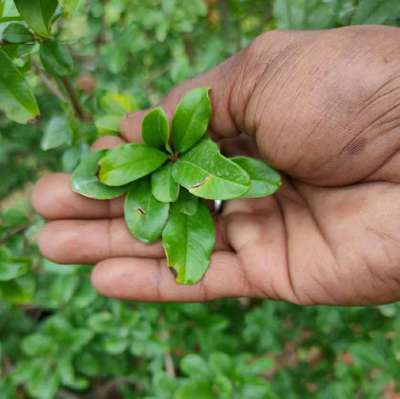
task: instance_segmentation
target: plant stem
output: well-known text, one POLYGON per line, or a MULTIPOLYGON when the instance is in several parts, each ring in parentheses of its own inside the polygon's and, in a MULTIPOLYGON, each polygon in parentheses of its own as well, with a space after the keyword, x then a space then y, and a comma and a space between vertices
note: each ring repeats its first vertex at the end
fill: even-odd
POLYGON ((82 121, 87 121, 88 117, 86 113, 82 107, 79 101, 75 91, 70 81, 67 77, 63 77, 62 79, 61 77, 61 82, 68 96, 69 100, 70 103, 77 118, 82 121))
POLYGON ((32 61, 32 65, 33 69, 36 73, 41 81, 53 95, 55 95, 60 101, 64 102, 68 102, 68 100, 64 95, 54 83, 41 69, 37 63, 33 60, 32 61))

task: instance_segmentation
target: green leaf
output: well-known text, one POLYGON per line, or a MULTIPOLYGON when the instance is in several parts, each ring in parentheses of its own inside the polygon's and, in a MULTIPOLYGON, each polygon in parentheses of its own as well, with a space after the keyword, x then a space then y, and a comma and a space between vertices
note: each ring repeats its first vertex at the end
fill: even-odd
POLYGON ((42 150, 46 150, 53 149, 65 144, 67 145, 71 144, 73 132, 72 131, 68 119, 64 116, 55 116, 51 118, 46 127, 41 142, 41 146, 42 150))
POLYGON ((196 354, 188 354, 181 360, 180 367, 185 374, 189 376, 203 376, 208 374, 208 364, 203 358, 196 354))
POLYGON ((30 42, 34 41, 34 38, 32 34, 24 25, 17 23, 10 23, 6 28, 3 33, 3 40, 8 43, 18 44, 30 42))
POLYGON ((213 391, 211 382, 206 380, 192 379, 184 382, 179 388, 174 395, 174 399, 215 399, 216 397, 213 391))
POLYGON ((176 206, 179 211, 185 214, 190 216, 195 214, 198 208, 199 200, 199 198, 195 196, 188 192, 185 188, 181 187, 180 189, 180 193, 178 201, 176 202, 176 206))
POLYGON ((4 282, 0 282, 0 298, 3 299, 3 298, 8 302, 19 305, 29 303, 32 299, 34 288, 33 281, 30 279, 24 280, 25 276, 23 276, 16 280, 11 280, 4 282))
POLYGON ((235 163, 221 154, 217 145, 208 138, 207 138, 175 162, 173 168, 173 178, 180 184, 189 190, 189 192, 199 197, 210 199, 216 199, 225 200, 239 197, 249 190, 250 184, 250 179, 246 172, 235 163))
POLYGON ((8 16, 6 17, 0 17, 0 24, 11 22, 22 22, 25 20, 20 16, 8 16))
POLYGON ((48 362, 46 362, 44 367, 43 363, 36 371, 32 378, 26 382, 26 386, 30 397, 34 398, 47 399, 54 399, 58 390, 60 382, 58 374, 54 373, 54 369, 50 367, 48 362))
POLYGON ((82 157, 86 155, 90 152, 90 147, 85 143, 79 143, 69 148, 63 152, 62 157, 62 168, 64 172, 70 173, 74 171, 82 157))
POLYGON ((36 356, 47 355, 47 356, 56 351, 56 343, 50 336, 39 333, 35 333, 25 337, 22 342, 22 350, 26 355, 31 356, 36 356))
POLYGON ((374 0, 360 0, 355 12, 351 20, 351 24, 381 24, 392 18, 394 16, 400 14, 400 2, 396 0, 382 0, 378 1, 374 0))
POLYGON ((172 124, 172 141, 175 151, 180 152, 185 152, 195 145, 206 132, 211 114, 211 105, 208 92, 209 92, 209 88, 198 88, 190 91, 184 96, 178 105, 174 114, 172 124))
POLYGON ((223 374, 227 375, 232 369, 233 367, 233 362, 229 356, 227 354, 219 352, 215 352, 210 354, 208 361, 210 370, 213 374, 223 374))
POLYGON ((97 129, 99 137, 100 136, 102 136, 111 134, 119 132, 119 125, 121 118, 119 115, 105 115, 107 116, 102 116, 95 119, 95 125, 97 129))
POLYGON ((168 158, 167 154, 144 144, 123 144, 111 150, 99 161, 100 169, 99 177, 100 181, 110 186, 120 186, 131 182, 149 174, 160 167, 168 158))
POLYGON ((177 273, 176 282, 186 284, 194 284, 201 280, 209 265, 211 254, 215 244, 215 227, 209 209, 200 201, 196 213, 192 215, 187 215, 181 212, 179 208, 176 204, 172 205, 169 218, 165 228, 162 234, 162 243, 166 253, 168 266, 174 269, 177 273))
POLYGON ((305 0, 280 0, 274 2, 273 13, 278 28, 283 29, 322 29, 334 26, 336 14, 338 14, 340 5, 337 1, 305 0))
POLYGON ((253 158, 242 156, 231 158, 231 160, 241 167, 250 177, 250 187, 248 191, 240 197, 243 198, 254 198, 267 196, 272 194, 278 190, 281 184, 281 178, 279 173, 262 161, 253 158))
POLYGON ((151 175, 151 187, 153 195, 156 199, 162 202, 174 202, 178 199, 180 187, 172 177, 172 166, 170 162, 158 170, 151 175))
POLYGON ((39 109, 34 96, 30 88, 19 71, 14 65, 11 59, 4 51, 0 49, 0 107, 5 113, 8 118, 19 123, 26 123, 39 115, 39 109))
POLYGON ((21 257, 15 257, 8 253, 5 248, 0 248, 0 281, 9 281, 21 276, 27 273, 29 269, 31 263, 29 258, 21 257))
POLYGON ((273 359, 271 358, 261 358, 263 359, 258 359, 248 364, 244 372, 250 374, 263 374, 269 371, 273 368, 275 364, 273 359))
POLYGON ((72 189, 73 191, 90 198, 101 199, 101 200, 110 199, 120 196, 127 191, 128 187, 124 186, 120 187, 110 187, 101 183, 98 179, 96 175, 98 168, 98 162, 107 154, 107 150, 101 150, 99 151, 93 152, 86 155, 72 174, 72 189))
POLYGON ((44 68, 50 74, 57 77, 61 77, 66 76, 71 74, 73 70, 73 60, 71 55, 67 47, 60 42, 51 40, 48 40, 40 44, 40 58, 44 68))
POLYGON ((73 389, 80 390, 86 389, 88 385, 88 381, 82 378, 77 376, 75 370, 72 359, 72 355, 69 352, 65 353, 57 359, 57 369, 62 385, 66 386, 73 389))
POLYGON ((108 92, 100 98, 100 105, 103 110, 108 114, 110 114, 122 116, 128 112, 132 112, 136 110, 137 106, 133 97, 129 95, 124 93, 114 92, 108 92))
POLYGON ((20 14, 31 28, 38 34, 43 37, 47 37, 51 36, 50 23, 58 4, 57 0, 13 0, 20 14))
POLYGON ((169 141, 169 123, 166 115, 164 111, 161 107, 157 107, 148 113, 144 118, 142 124, 142 133, 143 141, 148 145, 162 150, 166 149, 171 152, 169 141))
POLYGON ((64 10, 64 12, 67 17, 71 17, 72 15, 78 7, 80 2, 80 0, 59 0, 59 4, 60 3, 64 10))
POLYGON ((124 205, 124 212, 125 218, 129 231, 138 239, 145 243, 151 243, 157 240, 161 235, 163 229, 168 218, 169 208, 169 204, 164 203, 159 201, 152 195, 151 190, 150 181, 148 177, 146 177, 134 183, 133 184, 126 197, 124 205))

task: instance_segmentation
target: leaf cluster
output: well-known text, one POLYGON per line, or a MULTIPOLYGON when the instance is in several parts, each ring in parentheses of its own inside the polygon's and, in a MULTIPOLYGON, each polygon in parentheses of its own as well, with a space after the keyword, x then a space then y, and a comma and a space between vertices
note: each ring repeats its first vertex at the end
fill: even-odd
POLYGON ((161 237, 167 260, 168 266, 174 270, 177 283, 190 284, 197 283, 203 276, 208 267, 215 240, 215 230, 212 216, 209 209, 201 199, 218 200, 227 200, 237 198, 255 198, 273 194, 279 188, 281 181, 278 173, 260 160, 242 156, 229 159, 222 155, 217 145, 206 134, 211 115, 211 105, 208 88, 197 88, 188 92, 179 103, 173 116, 171 130, 166 114, 161 107, 155 108, 146 115, 142 123, 142 132, 143 144, 131 143, 122 145, 110 150, 104 150, 92 153, 83 159, 72 175, 72 187, 74 191, 88 197, 104 200, 114 198, 126 193, 124 211, 126 223, 130 232, 138 239, 147 244, 153 243, 161 237))

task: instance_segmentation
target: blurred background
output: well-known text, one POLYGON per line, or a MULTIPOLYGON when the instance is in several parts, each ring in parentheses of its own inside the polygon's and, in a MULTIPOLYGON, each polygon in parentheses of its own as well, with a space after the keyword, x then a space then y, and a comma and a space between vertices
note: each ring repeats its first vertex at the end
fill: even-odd
POLYGON ((7 26, 19 19, 13 0, 0 0, 0 48, 6 51, 35 93, 42 114, 34 123, 18 124, 0 114, 0 399, 104 399, 117 398, 175 399, 354 398, 400 399, 400 303, 371 308, 301 307, 283 303, 242 299, 227 300, 204 304, 148 304, 123 302, 99 297, 89 284, 90 267, 57 265, 41 258, 35 245, 35 238, 43 222, 30 208, 29 199, 33 181, 50 171, 71 171, 96 138, 105 134, 117 134, 118 121, 124 113, 156 103, 173 85, 211 67, 246 45, 261 32, 274 29, 319 29, 365 23, 400 25, 400 0, 125 0, 59 1, 64 6, 53 25, 54 36, 72 53, 73 66, 66 76, 55 79, 39 60, 37 43, 23 43, 13 39, 7 26))

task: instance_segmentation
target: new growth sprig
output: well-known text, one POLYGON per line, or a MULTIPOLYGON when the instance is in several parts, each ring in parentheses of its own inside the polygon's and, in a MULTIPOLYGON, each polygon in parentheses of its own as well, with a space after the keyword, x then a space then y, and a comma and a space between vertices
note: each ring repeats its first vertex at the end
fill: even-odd
POLYGON ((201 280, 207 270, 215 243, 215 230, 212 215, 203 200, 227 200, 239 198, 255 198, 271 195, 280 187, 281 181, 279 173, 260 160, 243 156, 228 158, 221 153, 218 146, 206 134, 211 115, 211 105, 208 88, 197 88, 188 92, 179 103, 173 116, 171 130, 164 110, 160 107, 155 108, 146 115, 142 124, 142 132, 143 144, 130 143, 121 145, 113 149, 94 152, 84 158, 73 173, 72 180, 72 187, 75 192, 90 198, 106 200, 125 195, 124 215, 127 226, 132 235, 146 244, 153 243, 161 238, 169 267, 175 270, 177 283, 193 284, 201 280))

